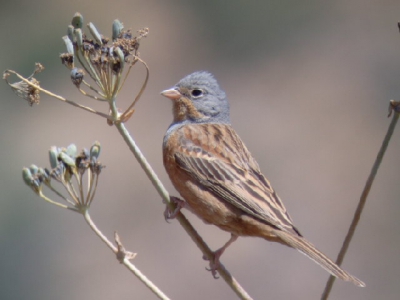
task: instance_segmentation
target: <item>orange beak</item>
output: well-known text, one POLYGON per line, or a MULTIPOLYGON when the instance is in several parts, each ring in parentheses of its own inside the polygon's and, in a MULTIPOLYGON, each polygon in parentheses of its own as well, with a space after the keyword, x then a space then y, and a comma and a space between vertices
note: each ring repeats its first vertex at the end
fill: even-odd
POLYGON ((162 95, 172 100, 177 100, 181 98, 182 96, 182 95, 178 90, 174 89, 168 89, 163 91, 162 90, 161 95, 162 95))

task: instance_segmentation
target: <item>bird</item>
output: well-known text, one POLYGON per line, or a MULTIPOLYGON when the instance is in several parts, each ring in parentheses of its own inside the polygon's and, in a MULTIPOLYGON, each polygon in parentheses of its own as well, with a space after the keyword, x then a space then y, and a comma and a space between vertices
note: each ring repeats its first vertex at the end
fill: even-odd
POLYGON ((240 236, 258 237, 294 248, 304 254, 334 276, 362 287, 366 286, 363 282, 338 266, 304 237, 293 223, 284 205, 266 177, 262 174, 258 164, 231 125, 230 120, 230 109, 227 97, 212 74, 205 71, 197 71, 183 78, 172 88, 162 91, 162 95, 172 100, 173 121, 167 130, 163 140, 163 164, 173 185, 183 199, 176 197, 170 199, 177 204, 175 211, 167 209, 166 218, 174 218, 181 208, 186 208, 208 224, 212 224, 231 234, 229 241, 216 251, 210 263, 211 270, 215 278, 220 264, 219 260, 223 252, 240 236))

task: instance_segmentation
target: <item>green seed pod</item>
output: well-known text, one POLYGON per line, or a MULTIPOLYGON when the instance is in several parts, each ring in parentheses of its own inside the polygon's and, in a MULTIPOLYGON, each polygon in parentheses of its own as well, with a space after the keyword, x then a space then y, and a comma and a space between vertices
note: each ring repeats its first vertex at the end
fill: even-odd
POLYGON ((65 36, 61 37, 63 38, 68 53, 73 55, 74 53, 74 47, 72 42, 70 38, 68 37, 70 36, 65 36))
POLYGON ((116 47, 114 49, 114 53, 116 53, 121 63, 121 67, 122 67, 124 62, 125 62, 125 58, 122 50, 120 49, 122 48, 116 47))
POLYGON ((74 34, 74 27, 71 25, 69 25, 67 31, 68 38, 70 39, 72 43, 76 41, 74 34))
POLYGON ((33 177, 34 176, 38 173, 39 168, 35 165, 33 164, 32 164, 29 169, 33 177))
POLYGON ((26 185, 29 185, 27 186, 32 187, 33 177, 31 171, 27 168, 23 168, 22 173, 22 177, 26 185))
POLYGON ((81 48, 83 44, 83 40, 82 31, 80 28, 78 28, 74 30, 75 37, 77 42, 78 47, 81 48))
POLYGON ((74 16, 71 22, 72 26, 75 28, 82 28, 83 22, 83 17, 78 11, 74 16))
POLYGON ((124 27, 122 23, 117 19, 113 21, 112 30, 112 39, 115 40, 118 38, 124 27))
POLYGON ((71 167, 75 167, 75 159, 71 158, 69 155, 64 152, 60 152, 62 153, 59 153, 59 157, 64 163, 65 164, 71 167))
POLYGON ((50 165, 52 169, 56 168, 58 165, 58 155, 59 151, 58 151, 56 146, 52 146, 49 151, 49 155, 50 165))
POLYGON ((103 44, 102 41, 101 35, 100 34, 96 28, 93 23, 89 22, 91 23, 87 24, 88 27, 90 32, 98 44, 101 45, 103 44))
POLYGON ((97 140, 92 146, 90 150, 90 160, 94 159, 97 160, 100 154, 101 150, 101 146, 99 142, 97 140))
POLYGON ((75 144, 71 144, 67 147, 66 154, 68 155, 72 158, 75 158, 77 155, 77 148, 75 144))

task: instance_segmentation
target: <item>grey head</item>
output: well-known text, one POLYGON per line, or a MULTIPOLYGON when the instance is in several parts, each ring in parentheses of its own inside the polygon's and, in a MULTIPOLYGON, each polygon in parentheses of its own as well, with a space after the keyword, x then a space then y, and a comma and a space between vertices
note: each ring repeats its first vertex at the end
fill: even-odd
POLYGON ((174 121, 172 125, 195 123, 215 123, 230 124, 229 109, 229 104, 224 91, 219 86, 213 75, 204 71, 198 71, 187 76, 180 80, 173 88, 163 91, 161 94, 171 99, 173 103, 174 121))

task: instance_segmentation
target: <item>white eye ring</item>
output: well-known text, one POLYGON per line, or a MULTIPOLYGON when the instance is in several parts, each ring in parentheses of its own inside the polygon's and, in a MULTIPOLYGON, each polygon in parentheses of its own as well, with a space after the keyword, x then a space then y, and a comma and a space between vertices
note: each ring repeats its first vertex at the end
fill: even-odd
POLYGON ((203 96, 203 90, 199 89, 194 89, 190 91, 191 96, 195 98, 197 98, 203 96))

